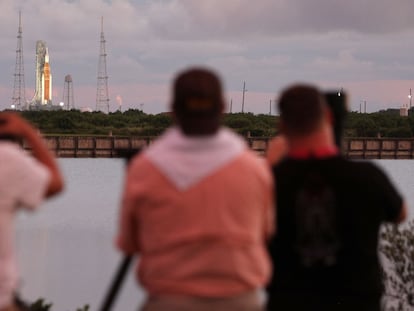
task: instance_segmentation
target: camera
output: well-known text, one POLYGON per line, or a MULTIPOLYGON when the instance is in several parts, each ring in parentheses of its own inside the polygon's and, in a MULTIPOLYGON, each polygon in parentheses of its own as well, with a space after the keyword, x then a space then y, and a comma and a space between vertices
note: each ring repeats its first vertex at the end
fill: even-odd
POLYGON ((334 134, 335 142, 338 147, 341 148, 342 139, 343 137, 344 125, 346 117, 348 111, 347 102, 347 94, 341 89, 339 90, 331 90, 324 93, 326 101, 332 112, 333 118, 334 118, 333 122, 334 134))

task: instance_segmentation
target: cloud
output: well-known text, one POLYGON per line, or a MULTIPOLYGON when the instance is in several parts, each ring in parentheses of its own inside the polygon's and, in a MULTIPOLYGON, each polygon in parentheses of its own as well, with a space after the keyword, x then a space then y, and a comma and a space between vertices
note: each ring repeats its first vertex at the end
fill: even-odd
POLYGON ((102 15, 104 19, 109 89, 110 94, 122 94, 123 106, 136 105, 140 98, 144 96, 145 108, 165 106, 168 99, 168 86, 177 70, 190 65, 206 65, 219 69, 229 93, 239 93, 244 80, 247 85, 252 99, 254 93, 262 94, 264 102, 281 88, 292 81, 305 80, 321 84, 340 85, 373 81, 411 81, 414 64, 412 60, 414 19, 410 17, 414 4, 411 0, 399 0, 398 4, 385 0, 336 1, 328 0, 261 0, 253 3, 247 0, 211 0, 205 1, 183 0, 35 0, 0 1, 0 25, 2 56, 0 63, 2 70, 0 77, 0 108, 7 106, 11 99, 16 52, 18 17, 18 10, 22 11, 25 80, 28 92, 31 96, 34 88, 35 42, 42 39, 48 43, 55 95, 59 98, 63 88, 64 78, 68 73, 72 75, 77 102, 91 103, 95 102, 102 15))
POLYGON ((383 33, 396 32, 411 29, 414 25, 412 15, 413 3, 409 0, 398 1, 398 4, 392 4, 386 0, 337 1, 323 0, 304 1, 300 0, 263 0, 252 3, 245 0, 214 0, 204 1, 182 0, 174 0, 165 2, 154 1, 148 8, 151 17, 148 22, 151 27, 157 35, 166 38, 187 39, 237 36, 242 37, 249 37, 259 35, 275 36, 295 34, 314 33, 337 31, 348 31, 360 33, 383 33))

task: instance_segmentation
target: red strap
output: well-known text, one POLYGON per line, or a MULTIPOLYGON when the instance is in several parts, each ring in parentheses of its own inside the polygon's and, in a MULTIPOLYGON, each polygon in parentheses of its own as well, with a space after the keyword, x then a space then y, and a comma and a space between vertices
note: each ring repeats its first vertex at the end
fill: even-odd
POLYGON ((288 155, 289 157, 297 159, 321 158, 324 158, 336 155, 340 154, 339 153, 339 149, 335 146, 332 146, 328 147, 322 147, 315 150, 301 149, 299 149, 291 150, 288 155))

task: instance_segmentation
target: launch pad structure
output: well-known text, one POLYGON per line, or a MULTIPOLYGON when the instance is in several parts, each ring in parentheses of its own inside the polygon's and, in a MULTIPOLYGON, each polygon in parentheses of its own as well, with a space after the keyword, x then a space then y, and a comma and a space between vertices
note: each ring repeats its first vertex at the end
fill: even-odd
POLYGON ((14 79, 13 94, 11 108, 14 110, 57 110, 62 109, 61 105, 53 105, 52 98, 52 76, 50 68, 48 48, 45 41, 38 40, 36 43, 36 70, 35 93, 31 101, 26 101, 25 91, 24 70, 23 50, 22 33, 21 13, 19 10, 19 23, 17 39, 16 59, 14 79))
MULTIPOLYGON (((49 51, 45 41, 39 40, 36 43, 35 93, 31 100, 26 100, 25 93, 24 68, 23 51, 22 32, 21 13, 19 10, 19 22, 17 40, 16 59, 12 102, 11 109, 16 110, 48 110, 75 109, 74 101, 72 75, 65 75, 63 94, 63 101, 58 104, 53 104, 52 97, 52 78, 51 67, 49 61, 49 51)), ((105 39, 103 29, 103 17, 101 17, 101 25, 100 44, 98 68, 96 102, 96 111, 101 111, 105 113, 109 113, 108 79, 106 64, 106 56, 105 39)))
POLYGON ((14 78, 14 82, 12 102, 11 108, 14 109, 20 110, 26 106, 25 91, 24 67, 23 56, 22 28, 21 19, 21 13, 19 10, 19 23, 17 39, 16 58, 14 78))
POLYGON ((101 23, 100 46, 98 67, 97 85, 96 102, 96 111, 101 111, 109 114, 109 106, 108 83, 108 79, 106 62, 106 58, 107 54, 106 53, 105 40, 103 28, 103 17, 101 17, 101 23))

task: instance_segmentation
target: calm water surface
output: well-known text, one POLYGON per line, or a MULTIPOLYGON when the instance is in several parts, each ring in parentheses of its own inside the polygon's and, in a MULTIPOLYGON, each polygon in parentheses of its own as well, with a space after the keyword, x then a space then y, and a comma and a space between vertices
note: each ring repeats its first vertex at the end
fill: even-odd
MULTIPOLYGON (((63 194, 47 202, 35 213, 19 213, 17 220, 17 232, 18 254, 22 278, 21 289, 24 298, 32 300, 43 297, 54 305, 53 310, 64 311, 73 311, 85 304, 89 304, 92 310, 98 310, 122 257, 114 247, 114 238, 117 224, 119 203, 124 174, 124 162, 120 159, 59 159, 66 181, 66 188, 63 194)), ((410 210, 409 217, 413 219, 414 209, 414 160, 376 160, 375 162, 387 172, 406 199, 410 210)), ((136 310, 137 306, 145 299, 145 293, 136 283, 131 268, 113 310, 136 310)))
MULTIPOLYGON (((98 310, 122 257, 113 245, 118 216, 118 209, 124 174, 124 162, 120 159, 58 159, 66 179, 66 188, 64 194, 50 200, 34 213, 20 213, 17 222, 17 236, 20 266, 22 278, 21 291, 24 298, 33 300, 43 296, 54 305, 53 310, 64 311, 73 311, 85 304, 89 304, 92 310, 98 310)), ((112 310, 135 310, 145 297, 142 290, 138 289, 132 273, 129 273, 116 304, 112 310)))

